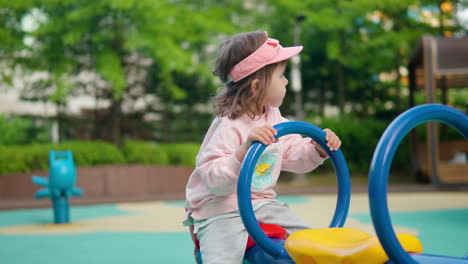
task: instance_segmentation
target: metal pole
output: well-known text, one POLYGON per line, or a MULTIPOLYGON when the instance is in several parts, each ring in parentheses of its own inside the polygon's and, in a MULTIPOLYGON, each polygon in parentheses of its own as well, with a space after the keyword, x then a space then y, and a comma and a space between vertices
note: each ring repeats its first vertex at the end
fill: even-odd
MULTIPOLYGON (((304 117, 303 107, 302 102, 302 84, 300 66, 300 58, 299 54, 291 58, 291 86, 292 90, 295 94, 295 115, 296 121, 303 121, 304 117)), ((306 18, 305 15, 298 15, 295 20, 293 35, 293 41, 295 46, 300 45, 300 38, 301 30, 300 23, 306 18)), ((294 181, 303 183, 307 182, 305 174, 299 173, 294 176, 294 181)))
MULTIPOLYGON (((436 97, 436 83, 434 73, 436 54, 436 46, 437 44, 435 38, 431 36, 423 36, 423 52, 424 78, 426 98, 426 103, 435 103, 436 97)), ((437 122, 427 122, 426 130, 427 132, 427 137, 426 141, 427 147, 427 160, 429 175, 432 182, 435 186, 440 187, 441 184, 438 172, 439 155, 438 150, 439 138, 438 140, 437 122)))
MULTIPOLYGON (((304 117, 303 109, 302 104, 302 84, 300 66, 300 58, 299 54, 291 58, 291 87, 295 95, 295 112, 297 121, 302 121, 304 117)), ((293 33, 293 37, 294 45, 296 46, 300 45, 300 35, 301 31, 300 24, 306 17, 303 15, 299 15, 296 17, 295 24, 293 33)))

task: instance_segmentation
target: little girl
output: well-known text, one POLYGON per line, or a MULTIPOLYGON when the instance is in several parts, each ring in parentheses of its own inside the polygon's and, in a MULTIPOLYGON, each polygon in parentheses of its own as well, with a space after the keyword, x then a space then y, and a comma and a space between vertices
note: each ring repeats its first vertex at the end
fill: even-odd
MULTIPOLYGON (((194 231, 200 243, 200 249, 203 263, 242 263, 246 246, 248 235, 240 217, 237 204, 237 181, 242 161, 252 142, 258 141, 268 146, 258 160, 252 180, 252 203, 258 222, 281 225, 289 234, 309 227, 283 203, 275 200, 276 193, 273 189, 282 170, 305 174, 320 165, 327 157, 326 151, 309 138, 303 138, 299 135, 288 135, 275 140, 276 131, 272 126, 289 120, 282 117, 278 107, 282 104, 288 82, 284 75, 287 60, 302 51, 302 46, 283 48, 278 40, 269 38, 266 32, 256 31, 235 35, 220 46, 214 73, 224 82, 224 87, 214 99, 217 116, 213 121, 204 139, 196 159, 196 167, 191 176, 186 187, 187 217, 184 225, 194 225, 194 231)), ((340 147, 341 141, 331 130, 325 129, 328 148, 333 151, 340 147)))

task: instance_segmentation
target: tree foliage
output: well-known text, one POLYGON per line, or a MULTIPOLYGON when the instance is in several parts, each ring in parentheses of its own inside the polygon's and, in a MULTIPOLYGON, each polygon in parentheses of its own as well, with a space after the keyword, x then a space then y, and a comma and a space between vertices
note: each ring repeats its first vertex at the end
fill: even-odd
MULTIPOLYGON (((206 105, 220 83, 211 76, 216 47, 229 35, 239 32, 258 29, 268 30, 270 36, 280 39, 284 46, 293 45, 293 29, 299 14, 307 17, 299 24, 301 28, 302 59, 303 97, 308 115, 323 114, 325 105, 335 105, 361 116, 391 112, 390 117, 404 107, 403 95, 404 83, 399 72, 401 67, 406 65, 417 40, 424 34, 444 34, 467 31, 457 25, 443 22, 453 20, 450 12, 442 12, 441 4, 447 1, 431 0, 334 0, 265 0, 261 1, 211 0, 102 0, 96 1, 74 0, 0 0, 0 57, 5 66, 15 70, 18 65, 32 72, 46 72, 46 77, 24 88, 24 99, 52 101, 61 109, 56 118, 60 121, 65 114, 70 96, 81 94, 92 95, 95 99, 110 102, 105 114, 95 109, 94 117, 88 121, 93 123, 96 139, 108 135, 117 144, 122 143, 125 114, 155 113, 157 121, 153 126, 153 138, 164 141, 176 141, 178 133, 197 135, 204 132, 210 121, 206 105), (433 17, 444 25, 433 26, 420 17, 421 9, 435 10, 433 17), (395 80, 383 81, 378 77, 381 72, 397 72, 395 80), (146 107, 142 109, 136 106, 143 100, 146 107), (103 115, 108 126, 102 126, 103 115)), ((292 114, 292 96, 288 96, 283 107, 285 113, 292 114)), ((7 73, 12 71, 2 71, 4 81, 9 81, 7 73)), ((450 1, 455 5, 460 1, 450 1)))

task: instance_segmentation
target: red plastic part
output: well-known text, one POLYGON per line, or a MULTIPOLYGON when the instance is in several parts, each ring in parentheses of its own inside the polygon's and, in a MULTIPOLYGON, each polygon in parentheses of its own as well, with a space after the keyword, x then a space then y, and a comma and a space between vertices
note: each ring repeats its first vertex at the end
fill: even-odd
MULTIPOLYGON (((286 230, 280 226, 275 224, 269 224, 259 223, 260 226, 264 232, 269 238, 286 239, 288 235, 286 230)), ((194 243, 196 249, 200 249, 200 246, 199 241, 197 237, 193 232, 194 228, 193 225, 189 227, 191 236, 194 243)), ((253 239, 249 236, 247 241, 246 250, 250 249, 252 247, 256 244, 253 239)))
POLYGON ((194 226, 192 225, 190 226, 189 226, 191 237, 195 245, 196 250, 197 249, 200 249, 199 241, 196 235, 193 231, 194 231, 194 226))
MULTIPOLYGON (((286 239, 288 235, 286 230, 280 226, 275 224, 269 224, 259 223, 260 226, 266 235, 270 238, 274 238, 281 239, 285 240, 286 239)), ((247 250, 254 246, 256 244, 253 239, 249 236, 248 239, 246 249, 247 250)))

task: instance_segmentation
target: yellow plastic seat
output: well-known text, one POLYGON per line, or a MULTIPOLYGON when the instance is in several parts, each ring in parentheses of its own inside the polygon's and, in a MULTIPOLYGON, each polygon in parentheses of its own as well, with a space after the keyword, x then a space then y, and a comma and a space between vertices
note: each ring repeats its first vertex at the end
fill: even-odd
MULTIPOLYGON (((285 248, 294 261, 298 264, 351 264, 355 263, 364 264, 371 264, 384 263, 389 260, 380 243, 376 236, 372 236, 362 231, 351 228, 323 228, 321 229, 309 229, 296 232, 289 236, 285 243, 285 248)), ((422 253, 422 243, 415 237, 408 234, 397 234, 397 237, 402 246, 407 252, 422 253)))

